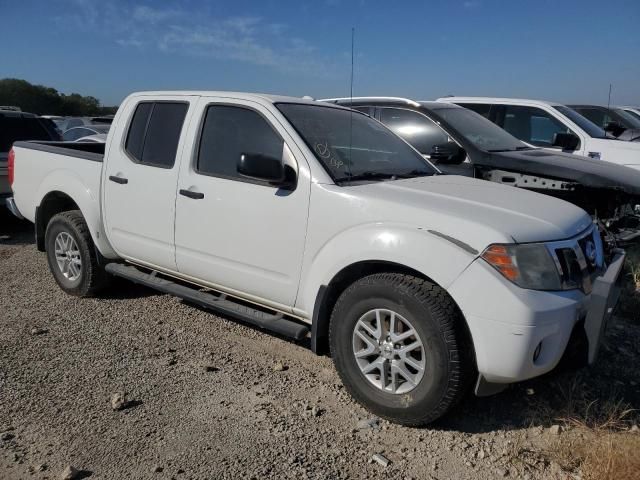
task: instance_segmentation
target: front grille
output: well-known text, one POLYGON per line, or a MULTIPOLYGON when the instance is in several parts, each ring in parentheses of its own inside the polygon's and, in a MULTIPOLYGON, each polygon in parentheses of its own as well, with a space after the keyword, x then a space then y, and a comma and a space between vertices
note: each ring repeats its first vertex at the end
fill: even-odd
POLYGON ((593 281, 600 273, 604 265, 604 256, 602 242, 597 228, 594 224, 585 234, 567 241, 555 242, 549 247, 561 274, 564 288, 579 288, 586 293, 590 293, 593 281))

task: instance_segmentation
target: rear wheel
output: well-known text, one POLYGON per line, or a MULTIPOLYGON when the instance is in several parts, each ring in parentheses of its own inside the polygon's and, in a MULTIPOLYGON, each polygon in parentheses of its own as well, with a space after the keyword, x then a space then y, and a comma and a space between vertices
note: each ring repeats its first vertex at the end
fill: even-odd
POLYGON ((333 361, 344 384, 354 398, 375 414, 395 422, 407 425, 424 425, 444 415, 461 397, 471 375, 472 361, 465 334, 462 330, 462 318, 453 301, 443 289, 428 281, 414 276, 392 273, 381 273, 362 278, 347 288, 338 299, 333 311, 330 326, 330 339, 333 361))
POLYGON ((98 263, 95 248, 85 221, 79 209, 60 213, 51 218, 45 233, 46 252, 50 270, 61 289, 72 295, 84 297, 93 295, 108 284, 108 275, 98 263))

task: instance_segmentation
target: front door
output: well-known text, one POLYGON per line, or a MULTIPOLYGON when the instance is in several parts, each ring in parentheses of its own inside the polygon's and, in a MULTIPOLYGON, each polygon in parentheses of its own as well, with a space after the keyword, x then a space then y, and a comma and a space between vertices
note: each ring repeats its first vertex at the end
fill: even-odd
POLYGON ((175 237, 177 266, 180 273, 233 294, 278 308, 288 310, 294 303, 298 285, 306 232, 310 185, 308 167, 289 134, 265 106, 249 101, 202 98, 189 137, 194 139, 193 157, 183 163, 178 184, 179 193, 176 200, 176 222, 175 237), (288 190, 240 176, 236 168, 241 154, 257 154, 277 158, 299 175, 295 189, 288 190))
POLYGON ((175 201, 181 150, 184 143, 182 132, 186 130, 189 108, 195 101, 195 97, 177 97, 166 97, 161 100, 139 98, 123 106, 124 113, 114 125, 117 130, 105 156, 107 163, 104 167, 103 182, 103 215, 109 240, 118 254, 127 259, 168 270, 176 271, 174 243, 175 201), (123 139, 122 144, 117 144, 118 139, 123 139))

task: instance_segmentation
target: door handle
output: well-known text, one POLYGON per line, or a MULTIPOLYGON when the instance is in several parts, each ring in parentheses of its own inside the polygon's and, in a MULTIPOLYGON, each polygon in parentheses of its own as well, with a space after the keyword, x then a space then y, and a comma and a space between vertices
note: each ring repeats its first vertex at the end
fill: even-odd
POLYGON ((180 194, 189 198, 196 199, 203 199, 205 195, 201 192, 196 192, 189 190, 184 189, 180 189, 179 192, 180 194))
POLYGON ((109 176, 109 180, 119 184, 127 184, 129 179, 121 177, 111 175, 113 176, 109 176))

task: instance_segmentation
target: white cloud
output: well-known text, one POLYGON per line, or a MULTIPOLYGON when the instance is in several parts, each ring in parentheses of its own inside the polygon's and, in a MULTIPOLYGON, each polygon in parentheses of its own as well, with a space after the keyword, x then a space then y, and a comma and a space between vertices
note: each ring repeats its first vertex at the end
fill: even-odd
POLYGON ((131 6, 118 2, 104 2, 93 0, 70 0, 74 7, 73 13, 57 18, 57 24, 67 26, 69 22, 85 30, 88 34, 93 33, 107 37, 122 47, 146 50, 155 50, 176 55, 202 56, 263 66, 286 72, 305 72, 311 75, 329 73, 331 62, 318 58, 317 49, 302 39, 285 34, 289 28, 284 24, 267 22, 257 16, 237 16, 222 18, 214 18, 202 12, 188 11, 175 8, 154 7, 146 5, 131 6))

